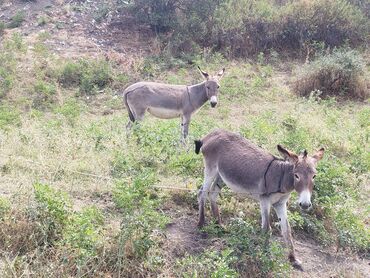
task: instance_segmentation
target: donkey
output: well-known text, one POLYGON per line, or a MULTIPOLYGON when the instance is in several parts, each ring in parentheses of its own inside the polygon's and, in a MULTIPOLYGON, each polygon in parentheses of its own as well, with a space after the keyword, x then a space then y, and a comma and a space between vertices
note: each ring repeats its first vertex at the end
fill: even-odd
POLYGON ((219 82, 225 71, 225 67, 215 75, 211 76, 206 72, 202 71, 199 66, 198 68, 205 80, 198 84, 190 86, 182 85, 176 85, 148 82, 139 82, 131 85, 124 90, 123 94, 124 102, 128 111, 129 119, 127 126, 129 130, 134 122, 142 120, 146 111, 159 118, 166 119, 181 117, 181 125, 182 141, 185 142, 188 132, 189 125, 192 114, 198 110, 209 100, 210 104, 213 109, 217 104, 217 97, 220 87, 219 82))
POLYGON ((260 202, 262 221, 262 228, 265 232, 270 230, 270 210, 272 206, 276 212, 280 222, 283 237, 289 249, 289 259, 294 267, 303 270, 300 261, 296 258, 289 224, 287 218, 287 202, 292 191, 296 190, 299 195, 298 203, 302 210, 308 210, 311 206, 311 196, 313 188, 317 162, 323 157, 324 149, 320 149, 312 156, 308 156, 306 149, 299 156, 277 144, 277 149, 284 159, 280 159, 260 148, 238 134, 219 129, 210 133, 200 140, 195 140, 195 151, 198 155, 200 149, 203 154, 205 167, 204 174, 204 183, 198 192, 199 214, 199 227, 203 227, 205 220, 204 208, 207 195, 209 196, 212 212, 217 222, 221 225, 221 219, 216 201, 220 191, 222 182, 235 192, 245 194, 260 202))

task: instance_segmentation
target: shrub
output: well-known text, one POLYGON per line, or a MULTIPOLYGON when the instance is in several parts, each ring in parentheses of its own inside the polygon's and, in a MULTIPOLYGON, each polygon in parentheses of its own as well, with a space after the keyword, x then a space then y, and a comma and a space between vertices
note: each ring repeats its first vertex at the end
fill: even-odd
POLYGON ((250 223, 245 220, 238 218, 234 218, 230 224, 230 231, 226 238, 227 243, 230 249, 234 251, 232 255, 239 259, 234 263, 234 267, 239 270, 237 272, 246 274, 251 273, 260 273, 264 277, 270 273, 274 273, 274 276, 280 276, 285 277, 289 268, 288 264, 285 257, 284 250, 276 241, 269 242, 267 234, 263 234, 259 228, 256 228, 257 224, 255 223, 250 223))
POLYGON ((336 214, 334 219, 338 233, 338 239, 340 247, 349 247, 356 251, 361 253, 368 257, 369 257, 370 243, 370 235, 365 225, 359 216, 355 215, 352 211, 356 210, 351 206, 347 206, 345 207, 341 207, 336 214))
POLYGON ((46 245, 53 243, 55 240, 60 238, 63 231, 67 223, 70 216, 71 210, 71 203, 68 197, 65 193, 56 190, 46 184, 36 183, 34 186, 34 191, 36 203, 35 211, 35 216, 38 223, 43 234, 43 243, 46 245))
POLYGON ((0 221, 2 221, 8 213, 9 212, 11 207, 10 208, 10 203, 8 199, 5 198, 0 196, 0 221))
POLYGON ((67 61, 62 67, 58 79, 62 86, 66 87, 75 86, 79 84, 81 79, 82 73, 82 67, 81 63, 76 63, 71 61, 67 61))
POLYGON ((101 231, 102 233, 103 216, 100 210, 93 206, 84 208, 81 212, 75 213, 71 216, 63 232, 63 236, 62 243, 66 246, 75 254, 76 254, 79 260, 79 263, 84 263, 87 259, 91 260, 97 254, 97 250, 102 239, 101 231))
POLYGON ((365 65, 361 56, 356 50, 342 49, 336 49, 330 54, 318 56, 313 62, 305 65, 297 74, 297 78, 293 82, 293 90, 301 96, 310 96, 314 91, 319 92, 319 96, 324 98, 331 96, 340 99, 355 99, 364 100, 369 95, 364 78, 364 69, 365 65))
POLYGON ((190 277, 195 278, 199 277, 224 278, 238 277, 238 273, 231 266, 236 259, 232 254, 234 252, 230 249, 225 249, 219 252, 213 251, 209 251, 205 252, 198 256, 189 255, 176 262, 176 267, 180 269, 177 270, 179 277, 190 277))
POLYGON ((179 1, 177 0, 136 0, 129 6, 129 10, 132 15, 134 15, 138 23, 149 25, 152 30, 158 32, 166 32, 172 30, 176 26, 177 22, 176 8, 179 1))
POLYGON ((1 105, 0 106, 0 129, 8 129, 10 125, 16 125, 20 124, 20 114, 18 110, 5 104, 1 105))
POLYGON ((82 111, 82 108, 80 104, 74 99, 69 99, 62 105, 56 108, 55 111, 56 112, 64 116, 68 121, 71 125, 73 125, 78 117, 79 117, 82 111))
POLYGON ((59 74, 58 80, 63 86, 67 87, 74 86, 78 86, 81 94, 88 95, 93 95, 98 93, 110 84, 113 80, 113 75, 111 67, 107 61, 101 60, 96 61, 80 59, 77 63, 69 61, 63 65, 59 74))
POLYGON ((18 11, 11 19, 7 26, 9 28, 15 28, 20 27, 25 19, 25 13, 22 11, 18 11))
POLYGON ((163 48, 179 56, 191 52, 199 52, 203 48, 221 51, 226 54, 234 56, 248 56, 267 51, 288 51, 295 55, 299 54, 306 55, 313 42, 321 42, 326 46, 332 47, 342 45, 347 42, 354 46, 366 44, 369 36, 370 24, 366 15, 366 8, 345 0, 281 1, 261 0, 263 1, 237 0, 198 1, 194 0, 182 1, 178 0, 164 1, 152 1, 135 0, 130 4, 129 12, 136 18, 138 23, 149 26, 159 34, 162 41, 167 47, 163 48))
POLYGON ((3 34, 6 27, 6 24, 2 21, 0 21, 0 36, 3 34))
POLYGON ((33 89, 35 96, 33 100, 33 106, 36 107, 43 107, 43 106, 51 104, 54 100, 56 89, 55 85, 42 80, 39 80, 34 84, 33 89))
POLYGON ((119 238, 119 246, 121 257, 120 255, 119 262, 120 268, 125 268, 128 257, 141 258, 141 259, 145 258, 149 249, 156 244, 152 237, 153 230, 163 229, 168 219, 162 214, 156 210, 158 203, 158 198, 150 186, 154 183, 155 177, 153 173, 147 172, 133 178, 133 182, 123 181, 117 183, 114 193, 114 199, 116 206, 122 210, 122 215, 121 230, 119 238))

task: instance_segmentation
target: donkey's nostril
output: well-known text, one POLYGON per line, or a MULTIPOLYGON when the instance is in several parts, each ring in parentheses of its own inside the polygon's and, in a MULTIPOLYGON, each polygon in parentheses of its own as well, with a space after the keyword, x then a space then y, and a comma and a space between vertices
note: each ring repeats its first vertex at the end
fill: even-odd
POLYGON ((305 203, 300 202, 299 205, 303 210, 306 210, 310 208, 311 207, 311 203, 309 202, 310 203, 303 202, 305 203))

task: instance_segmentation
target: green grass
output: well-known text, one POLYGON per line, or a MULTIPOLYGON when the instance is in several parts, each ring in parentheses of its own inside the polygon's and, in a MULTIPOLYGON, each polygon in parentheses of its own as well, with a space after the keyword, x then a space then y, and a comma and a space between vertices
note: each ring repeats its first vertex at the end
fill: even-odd
POLYGON ((90 271, 96 276, 112 273, 129 273, 135 276, 163 275, 193 277, 202 277, 202 273, 209 273, 215 277, 229 277, 242 276, 250 271, 258 275, 285 276, 289 271, 281 245, 274 241, 269 245, 264 245, 265 238, 260 235, 258 206, 236 201, 229 193, 219 201, 225 217, 226 229, 222 230, 211 225, 205 231, 209 236, 203 252, 184 254, 179 257, 169 252, 164 229, 169 222, 175 222, 181 217, 196 218, 196 197, 194 192, 184 194, 180 206, 173 203, 174 193, 160 190, 155 186, 164 186, 195 189, 201 185, 203 177, 203 156, 194 154, 192 141, 219 127, 238 132, 277 156, 276 144, 282 144, 296 152, 306 148, 310 154, 323 145, 326 149, 325 158, 319 163, 313 200, 314 208, 309 214, 302 214, 294 204, 296 196, 292 197, 289 215, 294 234, 313 239, 320 245, 331 245, 337 243, 346 250, 366 254, 370 241, 367 233, 365 192, 368 181, 369 157, 366 151, 369 145, 369 109, 366 103, 299 98, 283 83, 290 79, 290 73, 281 72, 260 55, 258 64, 241 61, 226 61, 222 55, 213 55, 204 66, 210 71, 217 71, 223 64, 226 68, 226 77, 221 81, 220 106, 216 109, 205 106, 192 118, 188 148, 183 148, 180 143, 180 119, 161 120, 148 116, 132 133, 128 140, 125 128, 128 118, 120 99, 116 100, 110 93, 117 90, 137 77, 189 84, 202 81, 196 67, 177 63, 173 69, 168 69, 159 61, 148 60, 134 72, 120 72, 114 65, 104 61, 81 60, 60 62, 26 50, 29 43, 19 36, 15 36, 1 45, 0 60, 0 77, 6 71, 10 86, 0 82, 0 88, 6 88, 5 101, 0 107, 1 171, 2 190, 8 195, 0 200, 0 243, 4 251, 1 260, 8 262, 14 257, 18 263, 6 263, 6 275, 21 275, 30 270, 37 274, 48 273, 57 275, 62 272, 67 276, 81 276, 90 271), (36 62, 29 67, 29 54, 36 62), (236 217, 241 209, 246 216, 236 217), (34 105, 36 96, 40 96, 38 105, 34 105), (221 244, 217 245, 212 241, 220 239, 221 244))

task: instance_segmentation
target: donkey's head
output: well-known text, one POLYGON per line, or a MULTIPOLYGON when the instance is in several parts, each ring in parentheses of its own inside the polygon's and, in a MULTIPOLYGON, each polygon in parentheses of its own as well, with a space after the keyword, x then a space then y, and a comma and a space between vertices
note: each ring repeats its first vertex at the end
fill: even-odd
POLYGON ((210 102, 211 106, 211 107, 215 107, 217 104, 217 97, 219 90, 219 86, 220 88, 219 82, 224 74, 225 68, 219 71, 216 75, 212 76, 211 76, 206 72, 202 71, 198 65, 198 68, 205 79, 205 88, 207 97, 210 102))
POLYGON ((324 148, 322 148, 316 152, 313 156, 308 156, 306 149, 298 155, 284 148, 280 145, 277 145, 278 150, 283 157, 293 165, 294 183, 294 188, 297 192, 299 194, 299 198, 298 202, 300 207, 304 210, 308 210, 311 206, 311 197, 313 189, 314 183, 314 179, 316 175, 316 166, 318 161, 322 159, 324 152, 324 148))

